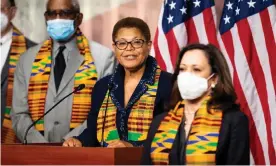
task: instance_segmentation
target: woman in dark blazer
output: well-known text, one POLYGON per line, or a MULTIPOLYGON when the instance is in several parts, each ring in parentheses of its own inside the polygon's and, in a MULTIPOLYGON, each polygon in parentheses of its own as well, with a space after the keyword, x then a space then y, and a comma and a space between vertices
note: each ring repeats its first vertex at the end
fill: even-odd
POLYGON ((92 99, 92 106, 88 118, 87 125, 87 129, 82 132, 78 137, 70 138, 64 142, 63 146, 93 146, 116 147, 133 147, 142 146, 147 136, 148 131, 153 118, 164 111, 163 106, 165 101, 169 98, 171 90, 171 74, 162 71, 153 57, 149 56, 149 52, 151 47, 150 32, 148 25, 142 20, 137 18, 129 17, 118 21, 114 27, 112 36, 113 40, 113 46, 116 57, 119 63, 113 74, 102 79, 97 82, 93 90, 92 99))
POLYGON ((236 104, 236 95, 232 84, 229 70, 225 59, 222 53, 215 47, 211 45, 193 44, 182 49, 180 53, 175 72, 173 76, 173 87, 169 107, 170 111, 157 116, 153 121, 150 128, 147 139, 144 145, 144 151, 141 163, 147 165, 151 164, 190 165, 203 165, 207 164, 216 165, 227 165, 225 164, 237 165, 241 164, 245 165, 249 165, 249 131, 248 120, 245 114, 241 112, 238 104, 236 104))

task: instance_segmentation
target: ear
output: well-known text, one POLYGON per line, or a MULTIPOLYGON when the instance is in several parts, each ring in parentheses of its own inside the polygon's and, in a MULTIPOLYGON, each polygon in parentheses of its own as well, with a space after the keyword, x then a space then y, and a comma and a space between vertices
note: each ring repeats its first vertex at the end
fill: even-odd
POLYGON ((84 14, 80 13, 77 15, 76 22, 76 27, 79 27, 82 23, 83 19, 83 15, 84 14))
POLYGON ((152 41, 149 41, 147 44, 148 49, 150 52, 152 45, 152 41))
POLYGON ((214 74, 211 80, 211 86, 213 89, 216 85, 218 81, 218 75, 216 74, 214 74))
POLYGON ((113 49, 114 53, 116 50, 116 46, 113 42, 112 44, 113 49))
POLYGON ((10 8, 10 20, 11 20, 15 17, 17 9, 17 7, 13 6, 10 8))
POLYGON ((150 49, 151 49, 152 43, 152 41, 148 41, 147 45, 149 48, 150 49))

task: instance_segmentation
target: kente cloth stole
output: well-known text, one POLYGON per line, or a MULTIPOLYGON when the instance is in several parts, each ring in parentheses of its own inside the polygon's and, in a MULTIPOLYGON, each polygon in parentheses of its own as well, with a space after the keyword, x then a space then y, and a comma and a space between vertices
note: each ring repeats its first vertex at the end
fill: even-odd
MULTIPOLYGON (((153 85, 146 84, 148 89, 133 106, 130 113, 128 120, 128 141, 142 141, 146 139, 149 128, 153 118, 153 114, 155 101, 161 72, 161 70, 159 67, 156 69, 155 80, 153 85)), ((116 118, 117 108, 114 104, 110 96, 108 100, 109 91, 105 94, 105 98, 99 111, 97 122, 97 138, 100 143, 103 137, 103 141, 107 143, 116 140, 120 140, 119 134, 116 125, 116 118), (103 117, 104 117, 107 104, 108 104, 106 115, 106 118, 104 126, 104 133, 102 138, 103 117)))
MULTIPOLYGON (((92 90, 97 80, 97 76, 96 67, 93 59, 91 53, 89 46, 89 42, 79 29, 77 32, 77 45, 79 49, 81 55, 84 56, 84 61, 82 65, 78 69, 75 74, 74 79, 74 88, 79 86, 81 84, 85 84, 85 88, 78 92, 73 95, 72 115, 71 118, 70 127, 71 129, 76 127, 83 123, 87 118, 91 105, 91 96, 92 90)), ((45 41, 38 53, 33 63, 28 92, 28 102, 30 114, 33 121, 37 120, 44 112, 49 80, 51 70, 52 60, 52 42, 49 38, 49 40, 45 41)), ((41 119, 34 127, 39 131, 44 131, 44 119, 41 119)))
POLYGON ((18 29, 14 28, 13 27, 12 40, 10 51, 9 60, 8 81, 8 83, 6 99, 6 105, 4 119, 3 126, 1 132, 1 143, 12 143, 19 142, 17 139, 15 134, 12 128, 12 124, 10 116, 11 107, 12 103, 13 85, 14 78, 14 74, 16 67, 16 65, 19 59, 21 54, 25 52, 27 48, 26 41, 24 36, 18 29))
MULTIPOLYGON (((207 98, 202 104, 196 114, 191 127, 190 133, 186 142, 186 157, 186 165, 214 165, 216 161, 215 159, 222 117, 222 111, 218 110, 210 109, 208 113, 207 109, 207 98)), ((182 121, 184 110, 185 101, 180 101, 173 110, 171 110, 161 123, 156 133, 151 146, 151 157, 153 164, 169 164, 169 154, 171 150, 180 125, 182 121)))

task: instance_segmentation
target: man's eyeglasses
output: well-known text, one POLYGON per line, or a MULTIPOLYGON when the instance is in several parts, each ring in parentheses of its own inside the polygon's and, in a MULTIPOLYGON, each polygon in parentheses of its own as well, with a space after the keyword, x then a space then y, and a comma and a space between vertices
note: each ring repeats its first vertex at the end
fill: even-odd
POLYGON ((74 15, 78 13, 79 12, 77 12, 74 10, 49 10, 45 12, 45 16, 50 19, 54 19, 55 18, 59 15, 60 18, 70 18, 74 16, 74 15))
POLYGON ((132 47, 138 49, 136 48, 141 48, 145 42, 145 40, 141 39, 135 39, 129 42, 125 40, 115 41, 114 43, 119 50, 125 50, 128 46, 129 43, 132 47))

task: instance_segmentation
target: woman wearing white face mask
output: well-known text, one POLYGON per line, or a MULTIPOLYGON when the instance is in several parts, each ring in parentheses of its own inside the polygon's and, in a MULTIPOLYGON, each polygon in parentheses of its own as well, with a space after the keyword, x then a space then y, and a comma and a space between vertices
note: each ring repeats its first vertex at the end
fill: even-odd
POLYGON ((237 98, 233 86, 229 70, 225 59, 221 52, 215 47, 211 45, 193 44, 182 49, 180 53, 173 79, 173 88, 170 102, 168 106, 169 112, 157 116, 153 121, 144 147, 144 151, 142 159, 142 164, 150 164, 191 165, 214 164, 224 165, 228 164, 235 165, 241 164, 245 165, 249 165, 249 127, 247 117, 240 111, 240 107, 236 102, 237 98))

